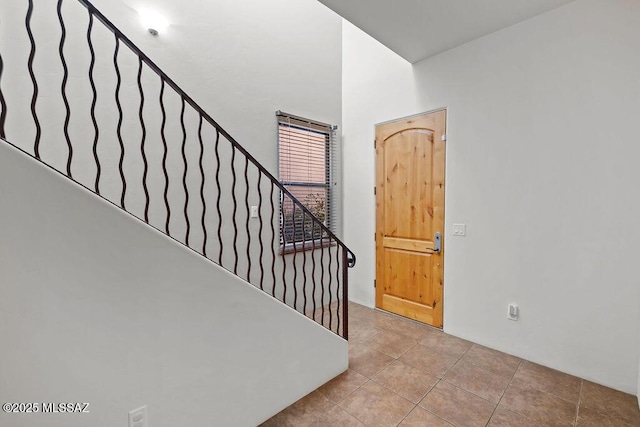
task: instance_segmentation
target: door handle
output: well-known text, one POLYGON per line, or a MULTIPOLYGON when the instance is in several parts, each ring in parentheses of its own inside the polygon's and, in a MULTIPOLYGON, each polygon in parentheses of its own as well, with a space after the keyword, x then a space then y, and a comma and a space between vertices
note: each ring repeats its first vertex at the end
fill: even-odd
POLYGON ((431 250, 435 252, 435 253, 439 253, 441 252, 442 244, 442 239, 440 231, 435 233, 434 242, 434 248, 426 248, 427 250, 431 250))

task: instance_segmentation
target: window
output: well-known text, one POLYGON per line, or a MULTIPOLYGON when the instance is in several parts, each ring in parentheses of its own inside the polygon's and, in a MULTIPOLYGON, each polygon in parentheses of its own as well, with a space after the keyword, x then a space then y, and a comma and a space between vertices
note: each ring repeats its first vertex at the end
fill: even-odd
MULTIPOLYGON (((286 189, 333 232, 334 220, 333 205, 332 201, 334 180, 332 162, 334 157, 335 133, 336 127, 280 112, 277 112, 278 124, 279 179, 286 189)), ((281 243, 285 245, 295 245, 309 244, 325 235, 321 227, 313 222, 309 216, 304 214, 299 207, 295 207, 290 197, 283 193, 281 200, 282 207, 281 228, 281 243)))

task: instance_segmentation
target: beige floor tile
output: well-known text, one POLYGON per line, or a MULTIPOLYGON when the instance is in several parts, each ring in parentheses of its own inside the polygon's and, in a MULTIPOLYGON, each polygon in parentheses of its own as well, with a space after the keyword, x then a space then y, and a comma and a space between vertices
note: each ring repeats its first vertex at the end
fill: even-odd
POLYGON ((573 403, 577 403, 580 396, 581 379, 528 361, 523 361, 516 373, 514 377, 526 383, 531 387, 554 395, 573 403))
MULTIPOLYGON (((586 407, 580 407, 578 414, 578 420, 576 426, 579 427, 631 427, 635 425, 618 418, 598 413, 596 410, 586 407)), ((635 424, 636 426, 640 424, 635 424)))
POLYGON ((449 423, 435 415, 418 406, 406 417, 400 425, 400 427, 452 427, 452 424, 449 423))
POLYGON ((514 379, 507 389, 501 401, 501 407, 520 414, 534 421, 553 426, 573 426, 576 414, 576 405, 558 397, 535 389, 530 387, 525 383, 518 380, 514 379))
POLYGON ((417 342, 418 342, 426 338, 429 334, 433 332, 433 329, 414 321, 403 319, 397 316, 387 315, 380 321, 380 327, 386 330, 406 337, 417 342))
POLYGON ((260 427, 304 427, 311 426, 318 420, 317 416, 304 413, 291 407, 289 407, 260 425, 260 427))
POLYGON ((598 412, 622 419, 634 425, 640 426, 640 410, 638 407, 638 400, 635 396, 615 390, 587 381, 583 381, 580 404, 585 407, 593 409, 598 412))
POLYGON ((342 401, 339 405, 350 414, 366 425, 375 427, 380 426, 397 426, 414 407, 415 405, 382 386, 374 382, 368 382, 342 401))
POLYGON ((475 395, 465 391, 445 382, 440 382, 437 386, 433 388, 419 404, 423 408, 431 412, 458 427, 466 427, 485 426, 489 420, 493 412, 496 405, 475 395))
POLYGON ((338 406, 334 406, 318 417, 318 419, 312 423, 313 427, 328 427, 332 426, 347 427, 364 427, 365 425, 354 417, 338 406))
POLYGON ((329 400, 321 393, 317 389, 296 402, 292 406, 293 408, 298 409, 304 412, 313 413, 321 413, 334 405, 334 403, 329 400))
POLYGON ((472 364, 461 359, 444 377, 445 381, 485 399, 497 404, 507 387, 510 381, 508 377, 501 376, 472 364))
POLYGON ((385 354, 393 358, 397 358, 414 346, 416 345, 415 341, 403 336, 384 330, 381 331, 381 332, 366 340, 362 344, 370 348, 385 354))
POLYGON ((420 344, 426 347, 431 351, 448 354, 460 356, 460 357, 472 347, 473 343, 441 332, 433 332, 428 334, 426 338, 419 342, 420 344))
POLYGON ((368 378, 352 370, 347 370, 347 371, 322 386, 318 390, 326 397, 336 403, 340 401, 368 381, 368 378))
POLYGON ((363 321, 358 320, 354 320, 349 322, 349 342, 357 343, 361 343, 373 337, 383 330, 369 325, 363 321))
POLYGON ((474 344, 463 357, 464 360, 482 368, 503 376, 512 377, 516 371, 521 361, 519 358, 480 345, 474 344))
POLYGON ((349 369, 353 370, 369 378, 371 378, 381 371, 394 360, 392 357, 368 348, 361 344, 359 344, 349 351, 349 369))
POLYGON ((436 376, 442 378, 450 368, 454 366, 459 359, 459 356, 442 353, 431 352, 425 346, 417 345, 409 350, 400 357, 399 360, 418 369, 436 376))
POLYGON ((265 422, 261 425, 267 427, 290 427, 303 427, 315 425, 320 417, 322 416, 335 405, 316 390, 296 402, 292 405, 265 422))
POLYGON ((488 426, 491 427, 540 427, 540 423, 529 419, 522 415, 510 411, 503 408, 502 405, 499 405, 492 416, 488 426))
POLYGON ((426 394, 439 380, 436 376, 424 372, 400 361, 395 361, 374 377, 373 380, 410 401, 417 404, 426 394))

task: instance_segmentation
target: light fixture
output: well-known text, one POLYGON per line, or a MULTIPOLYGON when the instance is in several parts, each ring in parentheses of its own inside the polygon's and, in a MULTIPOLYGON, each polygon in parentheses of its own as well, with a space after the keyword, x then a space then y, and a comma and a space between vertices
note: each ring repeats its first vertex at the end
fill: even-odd
POLYGON ((170 25, 167 19, 165 18, 157 12, 152 10, 145 9, 139 12, 140 21, 144 27, 148 29, 149 33, 156 36, 161 32, 165 31, 170 25))

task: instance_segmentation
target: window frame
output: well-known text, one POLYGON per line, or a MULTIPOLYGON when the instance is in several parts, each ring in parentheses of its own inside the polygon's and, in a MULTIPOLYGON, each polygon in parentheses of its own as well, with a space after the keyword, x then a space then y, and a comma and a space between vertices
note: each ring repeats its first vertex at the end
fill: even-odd
MULTIPOLYGON (((323 189, 325 193, 324 208, 324 214, 325 218, 323 223, 333 234, 335 221, 333 217, 333 199, 334 193, 333 188, 336 184, 334 178, 335 160, 333 154, 335 147, 337 126, 324 123, 282 112, 276 111, 277 123, 278 164, 278 182, 294 194, 288 187, 294 186, 323 189), (281 130, 285 128, 291 128, 324 136, 324 183, 290 180, 283 180, 281 167, 282 153, 281 130)), ((322 235, 317 237, 295 241, 285 241, 284 235, 286 227, 283 206, 285 195, 281 190, 280 195, 280 227, 279 240, 280 254, 285 254, 335 246, 337 242, 331 242, 327 237, 327 233, 323 231, 322 235)), ((303 200, 298 199, 303 206, 310 210, 303 200)))

